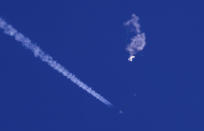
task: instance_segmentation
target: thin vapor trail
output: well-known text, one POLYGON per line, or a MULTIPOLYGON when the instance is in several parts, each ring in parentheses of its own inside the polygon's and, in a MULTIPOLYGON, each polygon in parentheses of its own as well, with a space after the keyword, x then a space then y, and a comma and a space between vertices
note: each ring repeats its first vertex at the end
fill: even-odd
POLYGON ((90 87, 84 83, 73 74, 70 72, 64 67, 56 61, 49 55, 47 54, 38 46, 32 42, 31 41, 30 39, 26 37, 21 33, 19 32, 14 28, 10 25, 4 20, 1 17, 0 20, 0 28, 3 29, 4 33, 10 36, 14 37, 14 39, 22 44, 25 48, 31 50, 34 55, 34 56, 39 58, 42 61, 46 63, 55 70, 77 85, 77 86, 81 88, 103 103, 108 106, 112 106, 112 104, 106 99, 98 93, 96 92, 90 87))

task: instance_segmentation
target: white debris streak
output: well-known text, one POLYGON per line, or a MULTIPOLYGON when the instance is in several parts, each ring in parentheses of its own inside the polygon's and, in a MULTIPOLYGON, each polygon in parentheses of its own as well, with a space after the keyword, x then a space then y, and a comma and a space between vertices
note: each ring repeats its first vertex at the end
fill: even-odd
POLYGON ((131 19, 124 23, 126 24, 123 25, 128 26, 134 27, 133 28, 135 34, 126 48, 126 49, 129 53, 130 57, 128 59, 129 61, 133 61, 132 60, 138 52, 143 50, 146 44, 146 42, 145 33, 142 33, 140 29, 140 25, 138 21, 139 21, 139 17, 134 14, 133 14, 131 19))

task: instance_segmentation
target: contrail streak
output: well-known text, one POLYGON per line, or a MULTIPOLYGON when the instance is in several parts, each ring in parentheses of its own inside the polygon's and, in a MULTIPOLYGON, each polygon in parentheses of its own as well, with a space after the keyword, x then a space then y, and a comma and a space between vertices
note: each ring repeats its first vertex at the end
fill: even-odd
POLYGON ((19 32, 14 28, 10 25, 4 20, 1 17, 0 20, 0 28, 3 29, 4 33, 10 36, 14 37, 15 40, 19 42, 27 49, 28 49, 33 52, 34 56, 39 58, 42 61, 46 63, 55 70, 77 85, 77 86, 81 88, 106 105, 110 107, 112 104, 106 99, 98 93, 96 92, 90 87, 84 83, 73 74, 70 72, 64 67, 56 61, 49 55, 44 52, 44 51, 40 49, 40 47, 33 43, 30 39, 26 37, 21 33, 19 32))

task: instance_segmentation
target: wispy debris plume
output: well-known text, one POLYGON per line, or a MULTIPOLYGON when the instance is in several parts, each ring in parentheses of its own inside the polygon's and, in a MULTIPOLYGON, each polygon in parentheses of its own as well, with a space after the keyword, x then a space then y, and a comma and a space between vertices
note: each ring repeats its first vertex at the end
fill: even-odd
POLYGON ((66 77, 66 78, 70 80, 74 83, 79 87, 81 88, 106 105, 110 107, 112 104, 106 99, 98 93, 96 92, 90 87, 84 83, 73 74, 70 72, 64 67, 56 61, 49 55, 44 52, 41 48, 32 42, 31 41, 30 39, 26 37, 21 33, 19 32, 14 28, 10 25, 4 20, 1 17, 0 19, 0 29, 3 29, 4 33, 10 36, 14 37, 14 39, 22 44, 25 48, 29 50, 33 53, 35 57, 37 57, 42 61, 48 64, 48 65, 59 73, 66 77))
POLYGON ((145 33, 141 32, 140 27, 140 25, 138 21, 139 21, 139 17, 134 14, 132 14, 132 18, 123 24, 126 26, 131 26, 129 27, 133 28, 134 34, 135 34, 131 40, 130 45, 129 43, 127 47, 126 48, 126 49, 129 53, 130 56, 129 56, 128 60, 130 61, 134 60, 132 59, 136 57, 135 56, 137 53, 138 52, 143 50, 146 44, 145 39, 145 33))

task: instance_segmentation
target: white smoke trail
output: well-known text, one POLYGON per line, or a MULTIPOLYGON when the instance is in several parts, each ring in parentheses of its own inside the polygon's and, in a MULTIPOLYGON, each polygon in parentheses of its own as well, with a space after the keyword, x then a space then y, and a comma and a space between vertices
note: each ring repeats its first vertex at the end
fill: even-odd
POLYGON ((73 74, 71 73, 60 64, 56 61, 49 55, 44 52, 44 51, 40 49, 40 47, 35 44, 32 43, 30 39, 26 37, 21 33, 17 31, 17 30, 7 23, 6 22, 6 21, 1 18, 0 19, 0 28, 3 29, 4 33, 15 38, 15 40, 19 42, 27 49, 31 50, 33 53, 35 57, 39 57, 41 61, 45 62, 46 63, 51 67, 71 81, 84 90, 106 105, 108 106, 112 106, 112 104, 106 99, 84 83, 80 80, 73 74))
POLYGON ((138 52, 143 50, 146 44, 145 39, 145 33, 141 33, 140 26, 139 21, 138 23, 139 17, 134 14, 132 14, 132 18, 126 22, 125 23, 124 25, 126 26, 130 26, 133 27, 135 34, 131 40, 130 44, 128 45, 126 49, 129 53, 130 56, 128 60, 131 61, 132 61, 133 58, 135 58, 135 54, 138 52))

